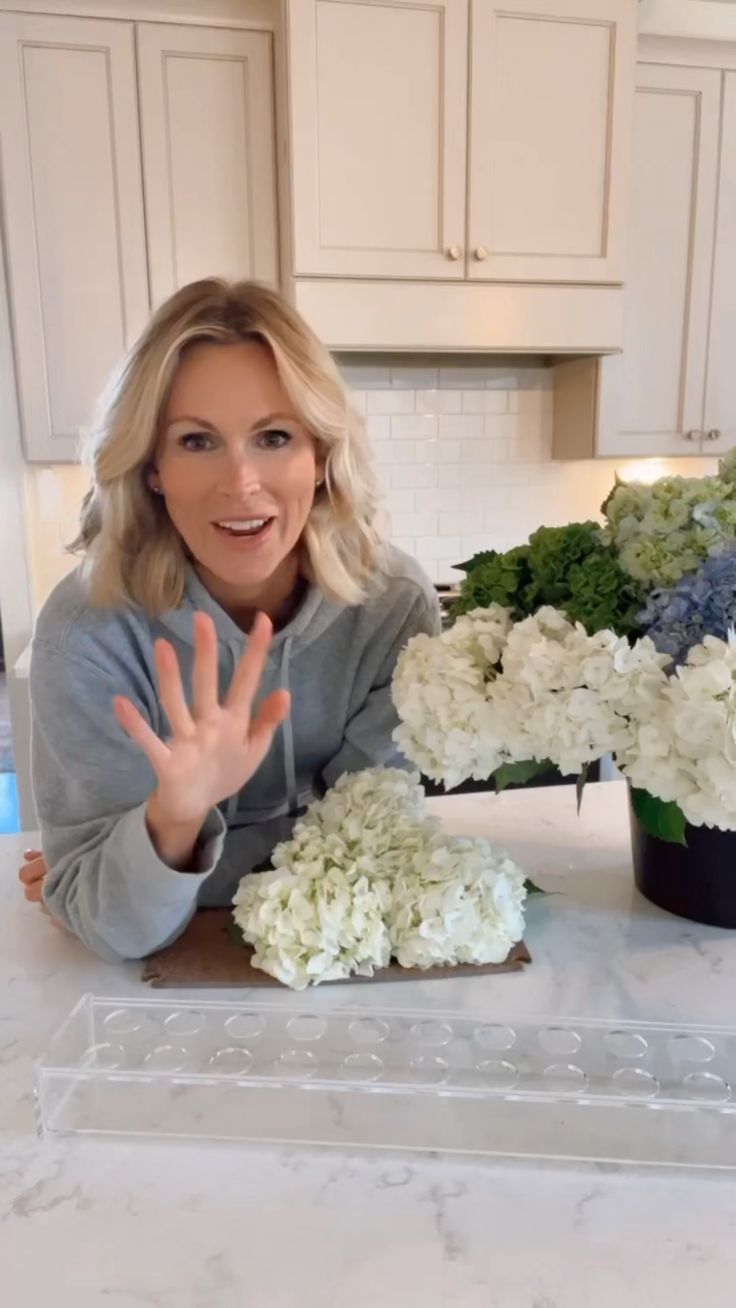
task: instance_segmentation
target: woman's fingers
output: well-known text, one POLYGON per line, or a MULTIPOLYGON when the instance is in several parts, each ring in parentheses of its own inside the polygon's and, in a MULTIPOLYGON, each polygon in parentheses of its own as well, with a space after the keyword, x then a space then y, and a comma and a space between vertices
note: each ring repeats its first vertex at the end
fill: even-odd
POLYGON ((291 705, 291 696, 287 691, 279 690, 268 696, 259 707, 257 715, 251 726, 249 738, 254 755, 259 766, 270 748, 275 731, 289 714, 291 705))
POLYGON ((27 862, 42 857, 42 851, 35 849, 26 849, 23 853, 24 860, 27 862))
POLYGON ((27 901, 33 903, 43 903, 42 895, 43 893, 44 878, 42 877, 29 884, 26 884, 24 888, 24 896, 27 901))
POLYGON ((26 851, 26 861, 19 870, 19 879, 25 885, 30 885, 37 881, 42 881, 46 874, 47 868, 43 856, 35 851, 26 851), (28 858, 28 854, 35 855, 31 858, 28 858))
POLYGON ((272 636, 272 623, 266 614, 258 613, 248 637, 247 647, 236 668, 225 702, 224 707, 233 710, 247 722, 250 715, 252 703, 263 673, 272 636))
POLYGON ((155 642, 155 659, 158 678, 159 696, 174 735, 185 736, 191 735, 194 729, 193 720, 185 699, 178 659, 172 645, 166 640, 160 639, 155 642))
POLYGON ((212 713, 218 707, 218 644, 215 626, 211 617, 204 612, 198 611, 194 616, 195 652, 193 674, 193 705, 195 718, 212 713))
POLYGON ((158 775, 161 769, 166 766, 169 756, 169 750, 150 727, 134 704, 124 696, 115 696, 113 701, 115 714, 118 721, 128 735, 142 750, 158 775))

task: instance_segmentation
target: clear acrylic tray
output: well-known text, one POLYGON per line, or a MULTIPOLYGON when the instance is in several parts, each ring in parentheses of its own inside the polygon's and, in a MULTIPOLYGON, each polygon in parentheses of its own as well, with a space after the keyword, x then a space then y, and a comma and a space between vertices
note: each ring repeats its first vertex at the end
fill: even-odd
POLYGON ((382 1008, 318 1011, 257 1001, 254 1005, 213 1001, 174 1003, 169 999, 106 999, 87 994, 81 999, 35 1067, 41 1128, 47 1132, 289 1143, 715 1167, 736 1168, 736 1029, 592 1020, 519 1021, 481 1020, 466 1015, 382 1008))

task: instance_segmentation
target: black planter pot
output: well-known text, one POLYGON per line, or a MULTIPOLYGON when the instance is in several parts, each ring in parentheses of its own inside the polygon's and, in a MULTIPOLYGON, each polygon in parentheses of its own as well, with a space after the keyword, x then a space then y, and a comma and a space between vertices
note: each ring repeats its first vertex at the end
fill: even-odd
POLYGON ((643 895, 653 903, 675 915, 705 924, 726 928, 736 928, 736 832, 718 830, 687 825, 685 831, 686 845, 671 843, 649 835, 641 826, 630 804, 630 816, 635 883, 643 895))

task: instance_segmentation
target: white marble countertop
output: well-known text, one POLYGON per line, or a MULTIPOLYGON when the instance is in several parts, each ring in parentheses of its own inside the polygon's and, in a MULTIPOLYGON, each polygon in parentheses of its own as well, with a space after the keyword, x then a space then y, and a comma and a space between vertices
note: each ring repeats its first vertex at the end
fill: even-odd
MULTIPOLYGON (((376 1308, 622 1308, 690 1308, 693 1299, 711 1308, 732 1305, 736 1241, 736 1175, 591 1165, 567 1166, 410 1155, 403 1157, 260 1147, 37 1138, 32 1090, 32 1060, 83 992, 125 997, 146 993, 137 965, 105 966, 25 903, 15 877, 26 837, 0 837, 0 1301, 11 1308, 209 1308, 376 1308)), ((500 1016, 584 1016, 719 1023, 735 1022, 736 934, 699 926, 664 914, 639 897, 632 883, 624 787, 617 782, 588 787, 579 819, 571 787, 432 801, 452 830, 487 834, 508 849, 551 894, 529 906, 527 939, 535 960, 526 973, 385 987, 323 988, 305 1000, 314 1010, 347 1005, 363 1010, 392 1004, 500 1016)))

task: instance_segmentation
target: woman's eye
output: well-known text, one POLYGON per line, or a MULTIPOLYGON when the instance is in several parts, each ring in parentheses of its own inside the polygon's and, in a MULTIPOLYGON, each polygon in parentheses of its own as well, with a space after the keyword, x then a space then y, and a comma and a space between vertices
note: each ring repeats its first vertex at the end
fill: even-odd
POLYGON ((211 443, 211 437, 209 433, 203 432, 193 432, 185 434, 181 437, 179 443, 183 448, 194 451, 208 448, 211 443))
POLYGON ((270 449, 280 449, 292 440, 290 433, 282 430, 269 430, 260 434, 259 440, 261 444, 270 449))

